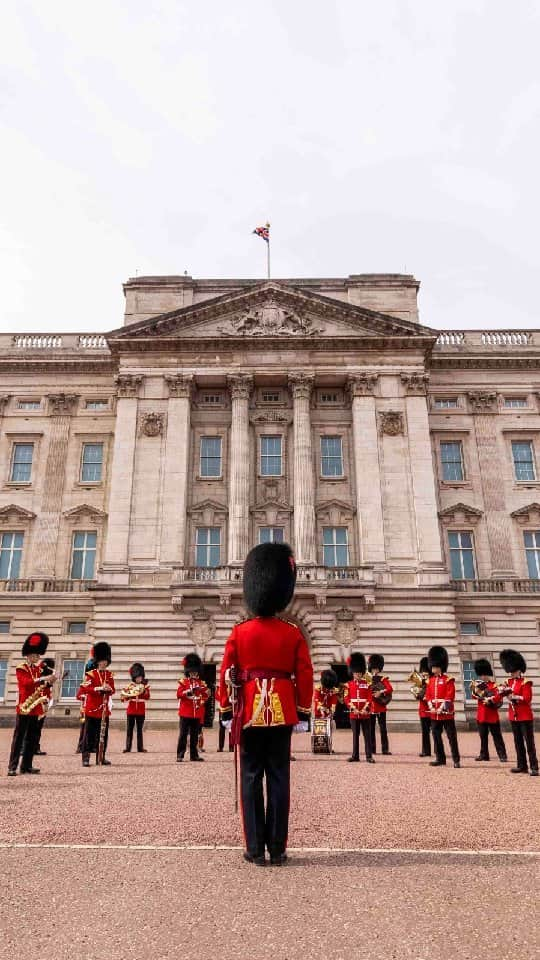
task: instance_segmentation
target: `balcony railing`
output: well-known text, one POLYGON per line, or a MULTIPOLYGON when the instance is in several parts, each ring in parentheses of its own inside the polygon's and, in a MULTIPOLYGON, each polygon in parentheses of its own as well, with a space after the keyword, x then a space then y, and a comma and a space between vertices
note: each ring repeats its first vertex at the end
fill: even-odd
POLYGON ((440 332, 436 344, 436 350, 445 350, 465 347, 489 349, 498 348, 511 349, 517 347, 528 347, 538 345, 537 332, 530 330, 449 330, 440 332))
POLYGON ((49 578, 20 578, 16 579, 0 579, 0 592, 43 593, 73 593, 86 592, 98 583, 96 580, 80 580, 49 578))
MULTIPOLYGON (((321 582, 373 582, 373 572, 371 567, 332 567, 299 565, 297 569, 297 579, 298 583, 321 582)), ((192 567, 180 568, 175 571, 175 582, 215 582, 242 583, 242 567, 218 566, 220 567, 192 567)))
POLYGON ((496 593, 500 594, 505 593, 523 594, 540 593, 540 579, 503 579, 489 578, 491 579, 471 580, 450 580, 451 587, 457 591, 465 593, 496 593))

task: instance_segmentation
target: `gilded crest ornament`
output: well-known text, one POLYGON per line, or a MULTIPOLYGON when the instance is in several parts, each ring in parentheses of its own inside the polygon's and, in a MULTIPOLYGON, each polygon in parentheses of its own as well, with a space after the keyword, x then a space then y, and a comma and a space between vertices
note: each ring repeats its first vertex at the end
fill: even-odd
POLYGON ((164 427, 164 413, 159 413, 151 412, 142 415, 141 420, 141 434, 148 437, 156 437, 162 435, 164 427))
POLYGON ((259 307, 250 308, 240 315, 231 319, 217 329, 226 336, 249 336, 261 337, 284 336, 312 336, 323 332, 324 328, 310 318, 301 316, 289 309, 283 307, 273 300, 269 300, 259 307))

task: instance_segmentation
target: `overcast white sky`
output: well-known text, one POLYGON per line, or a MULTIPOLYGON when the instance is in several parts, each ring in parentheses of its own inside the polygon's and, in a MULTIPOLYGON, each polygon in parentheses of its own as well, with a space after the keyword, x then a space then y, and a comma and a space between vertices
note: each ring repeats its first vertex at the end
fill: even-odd
POLYGON ((271 220, 273 277, 338 276, 367 272, 409 272, 421 280, 421 321, 435 327, 540 326, 538 303, 539 232, 540 4, 526 0, 511 4, 497 0, 376 0, 133 0, 84 3, 67 0, 3 0, 0 102, 1 221, 0 226, 0 300, 3 331, 102 331, 122 324, 124 280, 133 275, 189 273, 195 277, 264 277, 265 243, 250 233, 255 226, 271 220))

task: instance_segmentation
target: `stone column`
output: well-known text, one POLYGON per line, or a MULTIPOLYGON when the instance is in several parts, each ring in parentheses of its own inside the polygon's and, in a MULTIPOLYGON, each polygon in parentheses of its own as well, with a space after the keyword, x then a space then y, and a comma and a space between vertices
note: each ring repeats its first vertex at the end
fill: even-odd
POLYGON ((423 374, 411 374, 401 373, 401 380, 406 392, 406 408, 410 466, 419 564, 442 567, 443 563, 433 462, 427 403, 427 389, 429 377, 423 374))
POLYGON ((190 435, 190 420, 193 377, 176 374, 165 377, 169 393, 164 474, 160 563, 181 566, 185 565, 186 533, 186 520, 190 435))
POLYGON ((378 374, 365 373, 351 376, 348 381, 348 387, 351 399, 352 410, 353 442, 356 484, 356 497, 359 551, 362 563, 371 564, 380 564, 385 562, 385 550, 381 485, 381 475, 375 401, 374 395, 378 380, 378 374))
POLYGON ((500 448, 496 428, 496 416, 498 412, 496 393, 476 392, 467 394, 473 412, 482 488, 487 532, 490 550, 491 566, 491 577, 515 576, 512 551, 512 530, 505 499, 505 489, 500 470, 496 467, 503 459, 503 452, 500 448))
POLYGON ((230 465, 229 476, 228 565, 242 565, 249 549, 249 490, 250 468, 249 431, 249 400, 253 383, 251 375, 241 373, 232 375, 227 378, 232 400, 232 409, 229 459, 230 465))
POLYGON ((48 451, 43 486, 43 496, 33 547, 34 560, 31 565, 33 575, 54 578, 56 574, 56 553, 59 536, 63 494, 65 481, 71 417, 75 411, 79 396, 59 393, 48 395, 48 407, 50 427, 48 451))
POLYGON ((129 583, 128 552, 137 422, 138 392, 142 379, 142 375, 120 374, 115 379, 117 387, 117 398, 115 432, 108 512, 107 538, 103 556, 101 580, 121 585, 129 583))
POLYGON ((300 373, 294 373, 289 376, 288 380, 293 399, 294 411, 293 450, 294 468, 294 514, 295 556, 297 564, 312 565, 317 564, 314 472, 310 415, 310 400, 315 377, 300 373))

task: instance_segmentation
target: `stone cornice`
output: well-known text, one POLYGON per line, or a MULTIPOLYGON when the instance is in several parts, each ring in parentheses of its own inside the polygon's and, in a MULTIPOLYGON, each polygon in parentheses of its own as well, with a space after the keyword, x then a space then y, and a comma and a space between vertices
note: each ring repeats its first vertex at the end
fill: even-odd
POLYGON ((428 364, 431 369, 492 369, 496 370, 505 369, 540 369, 540 353, 535 356, 526 356, 515 354, 509 354, 504 356, 482 355, 475 356, 447 355, 432 354, 428 364))

